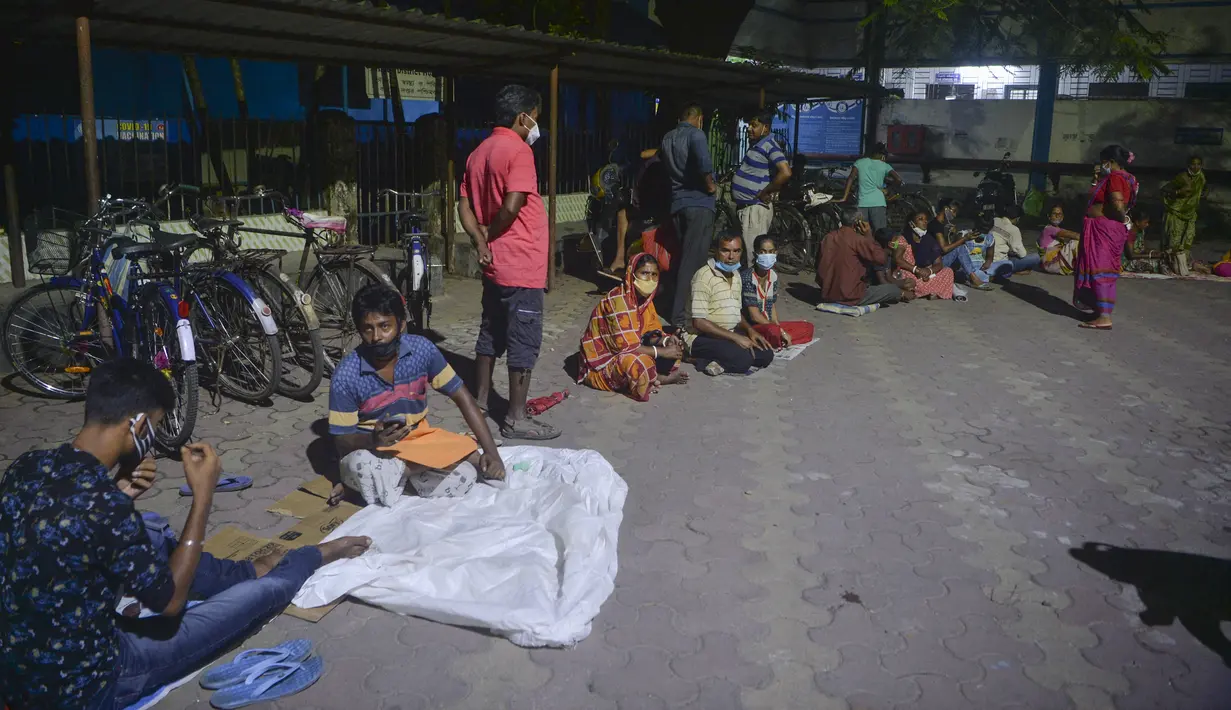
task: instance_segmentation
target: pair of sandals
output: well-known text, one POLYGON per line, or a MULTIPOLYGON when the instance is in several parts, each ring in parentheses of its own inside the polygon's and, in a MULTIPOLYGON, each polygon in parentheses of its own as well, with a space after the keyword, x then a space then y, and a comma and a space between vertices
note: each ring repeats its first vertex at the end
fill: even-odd
POLYGON ((200 681, 202 688, 215 691, 210 701, 212 706, 221 710, 230 710, 261 702, 267 702, 295 694, 309 687, 322 677, 324 669, 322 658, 311 655, 312 643, 306 639, 295 639, 268 649, 252 649, 241 652, 230 662, 207 671, 200 681))

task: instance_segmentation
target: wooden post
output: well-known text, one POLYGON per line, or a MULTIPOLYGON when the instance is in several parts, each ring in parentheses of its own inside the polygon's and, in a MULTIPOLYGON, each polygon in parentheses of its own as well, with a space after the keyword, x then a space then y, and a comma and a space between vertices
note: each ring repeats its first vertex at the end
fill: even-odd
POLYGON ((764 109, 766 102, 766 95, 765 88, 761 87, 759 90, 759 107, 764 109))
POLYGON ((558 112, 559 68, 555 64, 550 73, 550 94, 548 188, 549 259, 548 280, 548 291, 554 288, 556 272, 557 242, 557 189, 559 130, 558 112))
POLYGON ((8 246, 10 258, 12 285, 17 288, 22 288, 26 287, 22 237, 15 170, 13 164, 6 164, 3 170, 8 222, 8 246))
POLYGON ((442 83, 441 89, 442 109, 445 121, 444 129, 445 151, 445 173, 443 177, 442 194, 444 200, 442 220, 442 230, 445 244, 444 261, 445 270, 449 273, 456 273, 455 244, 455 233, 454 228, 457 211, 457 201, 455 177, 456 168, 454 158, 456 139, 456 130, 454 100, 454 79, 452 75, 447 75, 441 79, 442 83))
POLYGON ((93 214, 101 197, 101 182, 99 173, 97 135, 94 99, 94 89, 89 18, 84 16, 76 18, 76 34, 78 57, 81 116, 83 134, 86 183, 89 203, 87 213, 93 214))

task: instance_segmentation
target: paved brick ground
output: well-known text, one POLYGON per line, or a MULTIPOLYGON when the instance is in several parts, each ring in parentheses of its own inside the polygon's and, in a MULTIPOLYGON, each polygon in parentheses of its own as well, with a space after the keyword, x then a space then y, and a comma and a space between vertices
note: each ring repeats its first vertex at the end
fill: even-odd
MULTIPOLYGON (((312 638, 329 666, 325 679, 277 708, 695 709, 1225 708, 1230 687, 1224 631, 1231 616, 1228 513, 1231 507, 1229 287, 1223 284, 1121 281, 1121 310, 1112 333, 1080 332, 1063 308, 1069 280, 1035 275, 1014 290, 972 294, 971 303, 911 303, 856 320, 814 313, 788 297, 783 315, 814 319, 820 341, 797 360, 748 378, 700 376, 641 405, 571 386, 562 365, 594 300, 585 284, 569 280, 549 297, 548 342, 535 382, 538 394, 570 385, 576 396, 546 416, 567 431, 560 446, 597 448, 630 484, 616 589, 584 642, 570 650, 526 650, 476 632, 417 620, 347 602, 316 625, 281 616, 247 643, 257 647, 300 635, 312 638)), ((325 442, 317 436, 327 400, 323 389, 311 405, 280 399, 263 409, 227 402, 205 414, 198 431, 220 448, 227 470, 255 476, 254 489, 219 498, 210 525, 234 524, 269 533, 292 524, 264 509, 310 476, 325 442)), ((6 393, 0 394, 0 461, 73 433, 81 407, 6 393)), ((477 284, 451 281, 436 318, 459 365, 471 356, 477 284)), ((142 505, 182 521, 187 505, 174 494, 182 473, 168 462, 162 483, 142 505)), ((171 694, 166 707, 204 707, 208 697, 192 684, 171 694)))

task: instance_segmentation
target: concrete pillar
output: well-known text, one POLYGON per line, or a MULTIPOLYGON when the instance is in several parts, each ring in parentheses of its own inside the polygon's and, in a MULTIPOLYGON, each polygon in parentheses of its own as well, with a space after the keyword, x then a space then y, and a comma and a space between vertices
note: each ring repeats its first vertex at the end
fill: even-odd
MULTIPOLYGON (((1055 102, 1058 90, 1059 64, 1053 60, 1040 65, 1040 69, 1037 96, 1035 104, 1034 129, 1030 161, 1037 163, 1049 163, 1055 102)), ((1031 172, 1029 183, 1036 190, 1045 191, 1047 186, 1047 171, 1036 169, 1031 172)))

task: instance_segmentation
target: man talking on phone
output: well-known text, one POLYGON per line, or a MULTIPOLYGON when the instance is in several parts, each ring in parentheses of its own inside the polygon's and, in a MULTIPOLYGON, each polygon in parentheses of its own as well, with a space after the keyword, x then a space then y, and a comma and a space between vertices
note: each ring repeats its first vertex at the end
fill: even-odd
POLYGON ((84 426, 71 443, 22 455, 11 465, 0 483, 0 638, 0 699, 12 710, 39 708, 102 710, 124 708, 213 661, 287 606, 301 586, 322 564, 361 554, 371 544, 369 538, 349 537, 247 561, 221 560, 201 551, 220 467, 219 458, 208 443, 194 443, 181 448, 184 473, 194 496, 179 541, 156 547, 132 501, 151 486, 157 471, 152 457, 156 429, 166 412, 175 408, 175 395, 167 378, 150 364, 126 359, 103 363, 92 371, 86 395, 84 426), (118 620, 115 610, 122 591, 138 601, 154 618, 118 620), (205 600, 188 609, 189 595, 205 600))
POLYGON ((340 482, 335 486, 329 503, 340 502, 347 488, 357 491, 368 504, 392 505, 401 497, 407 477, 412 471, 405 462, 382 450, 404 439, 427 415, 427 386, 450 397, 461 412, 483 452, 468 460, 486 480, 503 480, 505 469, 479 406, 435 345, 425 338, 405 333, 406 311, 401 295, 395 290, 379 283, 361 287, 352 304, 352 317, 363 342, 341 361, 330 379, 329 427, 340 461, 340 482))

